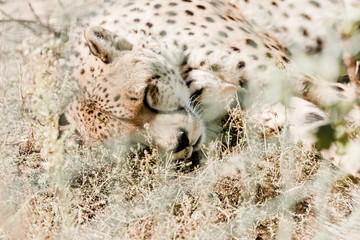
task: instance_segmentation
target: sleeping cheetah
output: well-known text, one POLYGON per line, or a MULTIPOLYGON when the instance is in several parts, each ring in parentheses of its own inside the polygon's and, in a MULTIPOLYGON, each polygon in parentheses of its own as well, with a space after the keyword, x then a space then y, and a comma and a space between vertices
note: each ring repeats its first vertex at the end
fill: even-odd
POLYGON ((301 51, 320 54, 326 49, 329 35, 337 31, 336 26, 330 24, 332 28, 315 29, 326 5, 337 6, 329 1, 309 1, 265 0, 260 4, 245 0, 216 1, 212 0, 128 0, 120 2, 107 0, 95 10, 80 19, 72 37, 73 50, 67 66, 72 70, 74 78, 78 81, 81 93, 71 105, 65 115, 60 116, 60 125, 71 123, 77 129, 84 140, 90 144, 104 141, 109 138, 125 138, 130 142, 148 144, 145 136, 150 136, 154 144, 164 151, 173 151, 175 159, 188 158, 201 147, 205 140, 207 126, 225 115, 233 103, 249 96, 255 98, 262 95, 258 90, 270 83, 275 78, 287 78, 295 96, 304 98, 300 101, 295 97, 291 100, 294 114, 301 110, 302 121, 308 124, 326 122, 326 115, 313 104, 321 107, 332 104, 344 98, 351 100, 356 98, 356 90, 348 85, 326 81, 308 74, 303 74, 301 69, 291 62, 291 56, 301 51), (291 29, 294 20, 296 29, 291 29))

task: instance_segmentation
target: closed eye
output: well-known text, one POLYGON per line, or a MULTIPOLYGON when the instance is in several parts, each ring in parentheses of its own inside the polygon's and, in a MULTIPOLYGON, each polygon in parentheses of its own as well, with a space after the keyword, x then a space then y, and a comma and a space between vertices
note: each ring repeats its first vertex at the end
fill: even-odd
POLYGON ((184 114, 187 114, 187 112, 185 108, 184 107, 180 107, 177 111, 176 109, 176 112, 184 114))
POLYGON ((152 112, 156 113, 160 112, 156 109, 152 108, 149 104, 147 99, 147 95, 149 90, 149 86, 147 86, 144 93, 143 103, 145 107, 151 110, 152 112))
POLYGON ((143 102, 144 106, 153 112, 159 114, 166 114, 177 113, 186 114, 189 112, 184 108, 186 107, 181 106, 177 109, 171 110, 162 110, 154 108, 149 104, 148 99, 149 86, 147 86, 145 90, 144 95, 143 102))

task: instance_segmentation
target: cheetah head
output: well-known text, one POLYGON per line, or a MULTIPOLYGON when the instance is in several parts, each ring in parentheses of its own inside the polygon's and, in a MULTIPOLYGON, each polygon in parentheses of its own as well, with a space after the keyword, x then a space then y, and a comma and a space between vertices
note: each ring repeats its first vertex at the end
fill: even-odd
POLYGON ((92 144, 116 138, 123 138, 132 143, 149 144, 155 144, 163 151, 173 151, 175 159, 189 158, 193 152, 199 149, 203 143, 205 137, 204 132, 204 125, 200 118, 191 105, 189 91, 177 68, 163 57, 151 51, 135 47, 127 40, 103 28, 96 26, 86 28, 84 35, 93 58, 99 59, 97 68, 102 68, 101 73, 94 77, 84 76, 78 81, 83 82, 82 93, 70 106, 65 116, 69 123, 73 124, 87 144, 92 144))

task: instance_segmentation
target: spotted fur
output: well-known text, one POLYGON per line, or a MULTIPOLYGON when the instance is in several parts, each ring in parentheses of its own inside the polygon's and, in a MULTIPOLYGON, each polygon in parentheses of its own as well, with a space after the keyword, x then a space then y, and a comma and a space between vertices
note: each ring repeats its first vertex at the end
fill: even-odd
MULTIPOLYGON (((297 80, 292 85, 295 94, 320 106, 328 105, 342 98, 350 98, 354 96, 350 87, 331 83, 296 70, 291 62, 292 55, 300 52, 321 54, 327 45, 327 28, 317 29, 325 4, 312 0, 296 1, 285 0, 261 1, 233 0, 224 1, 202 0, 139 0, 137 1, 107 1, 85 17, 80 20, 73 36, 73 55, 68 64, 74 71, 74 76, 78 81, 83 94, 68 108, 67 117, 88 143, 102 141, 110 137, 126 136, 132 141, 146 144, 144 135, 149 135, 161 149, 174 151, 176 158, 187 158, 201 146, 205 139, 206 125, 224 116, 232 100, 243 91, 258 94, 253 89, 266 85, 275 74, 288 75, 297 80), (306 8, 299 6, 305 1, 306 8), (194 106, 194 102, 198 103, 198 110, 194 106), (262 16, 268 17, 265 22, 262 16)), ((323 113, 309 112, 304 115, 305 122, 324 121, 323 113)))

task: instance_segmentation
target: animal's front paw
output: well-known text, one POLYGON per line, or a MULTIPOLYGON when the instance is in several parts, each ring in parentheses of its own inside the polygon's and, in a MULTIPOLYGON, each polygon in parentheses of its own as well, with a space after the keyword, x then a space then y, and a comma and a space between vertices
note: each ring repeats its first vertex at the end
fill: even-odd
POLYGON ((259 110, 258 110, 251 116, 250 120, 255 123, 260 124, 265 128, 266 132, 273 132, 278 133, 282 128, 288 127, 292 136, 292 138, 295 142, 299 141, 306 141, 310 145, 314 143, 314 134, 320 126, 330 123, 329 120, 325 113, 313 104, 303 99, 292 97, 286 106, 279 103, 271 105, 266 105, 259 110))
POLYGON ((282 128, 284 127, 286 119, 286 110, 284 106, 282 104, 278 103, 279 104, 271 105, 266 105, 262 107, 260 111, 258 111, 253 115, 251 116, 250 121, 256 124, 258 124, 265 129, 266 132, 273 133, 279 133, 282 128))

